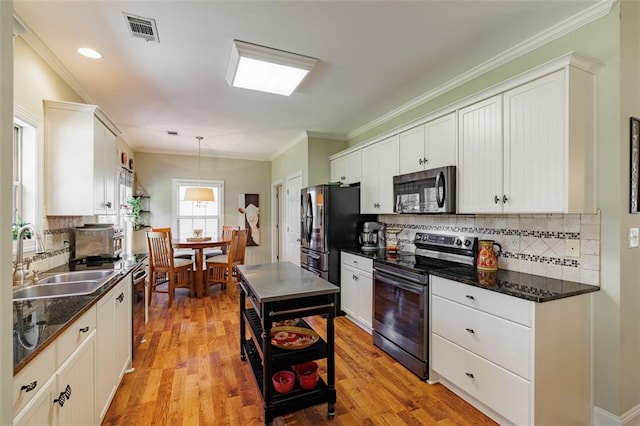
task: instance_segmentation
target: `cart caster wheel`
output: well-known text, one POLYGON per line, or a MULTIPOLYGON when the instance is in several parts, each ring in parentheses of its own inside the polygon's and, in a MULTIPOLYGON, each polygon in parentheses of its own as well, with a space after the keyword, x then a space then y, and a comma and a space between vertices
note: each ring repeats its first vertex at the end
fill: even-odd
POLYGON ((328 413, 328 418, 329 420, 333 420, 335 416, 335 413, 328 413))
POLYGON ((246 355, 241 355, 240 358, 242 361, 246 361, 247 357, 246 359, 246 355))
POLYGON ((335 415, 335 407, 332 403, 331 405, 329 405, 327 414, 328 418, 328 419, 333 420, 335 415))

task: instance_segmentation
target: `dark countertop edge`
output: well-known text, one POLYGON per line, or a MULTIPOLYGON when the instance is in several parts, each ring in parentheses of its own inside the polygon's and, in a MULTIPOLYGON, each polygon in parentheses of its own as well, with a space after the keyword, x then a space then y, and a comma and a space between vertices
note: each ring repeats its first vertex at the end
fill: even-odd
MULTIPOLYGON (((95 296, 88 295, 74 296, 69 296, 76 298, 87 298, 86 302, 76 313, 72 315, 66 323, 43 341, 39 343, 37 347, 14 366, 13 376, 17 374, 46 348, 68 329, 70 325, 88 311, 114 287, 135 269, 141 265, 146 260, 147 256, 143 256, 135 264, 130 266, 121 274, 117 275, 99 289, 99 294, 95 296)), ((45 271, 41 274, 49 273, 51 271, 45 271)), ((52 269, 59 269, 61 267, 57 267, 52 269)))
MULTIPOLYGON (((578 290, 546 296, 535 295, 504 288, 500 288, 483 285, 476 281, 469 279, 453 270, 441 269, 435 269, 429 272, 431 275, 449 279, 468 285, 526 300, 538 303, 542 303, 595 292, 600 291, 600 287, 598 286, 574 282, 582 287, 578 290)), ((374 251, 364 251, 358 247, 354 248, 343 248, 342 251, 355 255, 384 262, 386 257, 386 249, 381 249, 374 251)), ((518 272, 519 274, 532 276, 534 275, 518 272)), ((559 282, 564 280, 557 279, 559 282)), ((542 278, 553 279, 547 277, 542 278)))
POLYGON ((478 282, 472 280, 466 279, 453 271, 448 271, 445 269, 431 271, 431 275, 453 280, 457 282, 490 291, 538 303, 542 303, 595 292, 600 290, 600 287, 596 286, 577 283, 584 288, 574 291, 546 296, 540 296, 503 288, 483 285, 478 282))

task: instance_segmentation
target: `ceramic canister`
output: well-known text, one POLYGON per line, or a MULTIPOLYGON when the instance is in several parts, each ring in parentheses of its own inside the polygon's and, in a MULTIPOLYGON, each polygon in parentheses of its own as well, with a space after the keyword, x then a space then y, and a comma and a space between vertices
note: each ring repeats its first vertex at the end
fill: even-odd
POLYGON ((477 260, 477 269, 487 271, 497 271, 498 265, 497 258, 501 251, 501 246, 497 243, 492 240, 479 240, 479 250, 477 260), (498 250, 496 253, 496 246, 498 250))

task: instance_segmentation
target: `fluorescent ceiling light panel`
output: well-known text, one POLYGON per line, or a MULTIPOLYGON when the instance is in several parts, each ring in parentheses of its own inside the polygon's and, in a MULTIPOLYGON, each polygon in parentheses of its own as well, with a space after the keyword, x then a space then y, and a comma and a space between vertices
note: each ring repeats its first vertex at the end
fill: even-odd
POLYGON ((289 96, 298 86, 308 73, 316 64, 316 59, 245 42, 234 40, 231 55, 227 77, 227 81, 230 86, 289 96))

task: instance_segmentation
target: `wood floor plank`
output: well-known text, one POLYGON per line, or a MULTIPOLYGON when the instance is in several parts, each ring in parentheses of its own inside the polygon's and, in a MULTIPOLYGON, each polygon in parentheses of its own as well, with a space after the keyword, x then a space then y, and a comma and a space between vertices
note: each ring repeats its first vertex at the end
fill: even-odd
MULTIPOLYGON (((239 321, 237 285, 224 290, 213 287, 208 296, 201 299, 189 298, 187 292, 178 292, 171 310, 167 308, 167 294, 154 294, 150 308, 150 322, 146 325, 145 342, 139 345, 133 364, 134 371, 125 376, 105 417, 103 425, 182 425, 186 426, 257 425, 264 423, 263 402, 248 362, 239 360, 239 321)), ((491 420, 441 385, 430 385, 422 381, 385 353, 373 346, 371 336, 341 316, 335 322, 337 401, 334 420, 327 419, 327 404, 322 404, 274 419, 274 426, 339 425, 496 425, 491 420)), ((320 317, 306 318, 321 336, 325 337, 324 319, 320 317)), ((319 371, 326 379, 326 360, 318 360, 319 371)))

